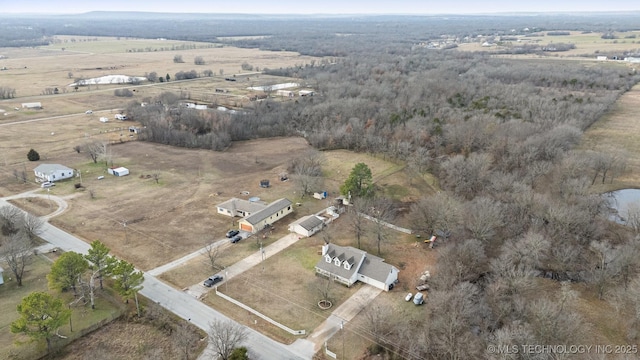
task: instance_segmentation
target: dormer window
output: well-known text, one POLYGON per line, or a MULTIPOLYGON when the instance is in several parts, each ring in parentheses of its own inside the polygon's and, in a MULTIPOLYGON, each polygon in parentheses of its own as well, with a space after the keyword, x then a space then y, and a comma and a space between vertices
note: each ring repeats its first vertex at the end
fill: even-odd
POLYGON ((343 264, 344 269, 349 270, 351 269, 351 264, 350 264, 346 261, 344 261, 343 264))
POLYGON ((327 263, 331 263, 332 261, 331 256, 327 255, 325 255, 325 260, 327 263))
POLYGON ((334 263, 336 266, 340 266, 341 264, 341 262, 339 258, 337 257, 335 258, 334 259, 334 263))

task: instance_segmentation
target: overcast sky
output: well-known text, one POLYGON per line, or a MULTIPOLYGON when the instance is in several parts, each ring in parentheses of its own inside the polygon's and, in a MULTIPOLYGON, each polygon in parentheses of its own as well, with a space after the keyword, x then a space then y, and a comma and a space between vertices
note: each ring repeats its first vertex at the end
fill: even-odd
POLYGON ((436 1, 428 0, 259 0, 90 0, 0 0, 0 13, 80 13, 92 11, 138 11, 161 12, 204 13, 286 14, 455 14, 493 13, 506 12, 564 12, 635 11, 640 10, 640 0, 613 0, 609 1, 595 0, 443 0, 436 1))

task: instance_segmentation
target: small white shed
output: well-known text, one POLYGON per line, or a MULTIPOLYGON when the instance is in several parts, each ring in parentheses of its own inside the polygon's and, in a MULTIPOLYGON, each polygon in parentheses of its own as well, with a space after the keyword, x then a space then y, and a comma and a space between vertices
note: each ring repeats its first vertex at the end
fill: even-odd
POLYGON ((3 273, 4 271, 2 267, 0 267, 0 285, 4 284, 3 273))
POLYGON ((127 168, 123 167, 113 167, 108 169, 108 173, 113 175, 116 176, 124 176, 129 175, 129 171, 127 168))

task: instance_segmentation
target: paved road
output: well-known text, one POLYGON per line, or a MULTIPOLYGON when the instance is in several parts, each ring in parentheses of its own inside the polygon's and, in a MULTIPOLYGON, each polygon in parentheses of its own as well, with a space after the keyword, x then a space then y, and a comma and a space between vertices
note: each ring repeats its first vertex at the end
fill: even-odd
MULTIPOLYGON (((144 287, 139 293, 184 319, 189 319, 197 326, 205 331, 209 329, 209 321, 214 319, 231 320, 225 316, 202 303, 192 296, 172 288, 151 275, 145 273, 144 287)), ((293 345, 287 346, 274 341, 252 329, 246 328, 249 335, 245 345, 262 359, 280 359, 287 360, 310 359, 314 356, 311 348, 307 346, 293 345)), ((86 254, 91 245, 82 240, 46 222, 40 237, 61 250, 86 254)), ((0 206, 11 205, 3 199, 0 199, 0 206)))

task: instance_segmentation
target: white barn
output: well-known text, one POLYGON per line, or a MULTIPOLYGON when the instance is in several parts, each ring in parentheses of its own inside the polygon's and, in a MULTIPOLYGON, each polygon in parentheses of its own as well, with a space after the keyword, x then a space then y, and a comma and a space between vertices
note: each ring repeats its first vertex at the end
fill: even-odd
POLYGON ((37 182, 44 182, 46 181, 53 182, 73 177, 74 173, 74 170, 65 166, 58 164, 39 164, 34 170, 35 177, 37 182))

